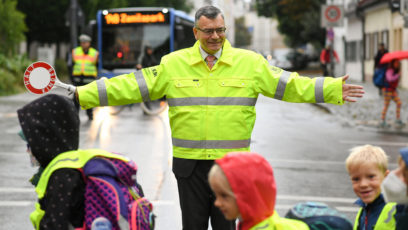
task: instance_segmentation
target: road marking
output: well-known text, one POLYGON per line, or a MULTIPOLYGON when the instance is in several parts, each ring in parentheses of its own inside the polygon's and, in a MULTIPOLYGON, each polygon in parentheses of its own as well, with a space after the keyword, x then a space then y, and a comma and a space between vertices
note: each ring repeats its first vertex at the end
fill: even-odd
POLYGON ((10 118, 14 118, 17 117, 17 113, 15 112, 11 113, 0 113, 0 117, 10 118))
POLYGON ((371 141, 364 141, 346 140, 341 140, 338 142, 345 144, 359 144, 357 145, 365 144, 370 144, 380 146, 393 146, 404 147, 408 146, 408 143, 406 142, 391 142, 371 141))
POLYGON ((308 160, 301 160, 283 159, 276 159, 266 158, 267 160, 271 162, 284 163, 288 163, 305 164, 320 164, 324 165, 325 164, 338 165, 342 165, 346 164, 342 161, 326 161, 308 160))
POLYGON ((171 200, 157 200, 150 202, 155 206, 164 206, 171 205, 175 205, 175 201, 171 200))
POLYGON ((34 193, 35 191, 35 189, 33 188, 20 188, 14 187, 16 188, 10 187, 0 187, 0 194, 1 192, 4 193, 34 193))
POLYGON ((33 205, 34 202, 30 201, 0 201, 0 207, 23 207, 33 205))
POLYGON ((353 204, 356 200, 358 198, 351 198, 333 197, 326 197, 308 196, 301 196, 283 195, 278 195, 277 198, 277 200, 293 200, 310 201, 325 202, 344 203, 353 204))

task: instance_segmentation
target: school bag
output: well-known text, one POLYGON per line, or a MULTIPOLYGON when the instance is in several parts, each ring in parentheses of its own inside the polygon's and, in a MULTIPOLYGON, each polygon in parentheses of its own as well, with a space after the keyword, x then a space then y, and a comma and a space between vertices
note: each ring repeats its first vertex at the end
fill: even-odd
POLYGON ((342 213, 324 203, 316 202, 303 202, 297 204, 287 212, 285 218, 296 219, 305 222, 311 230, 352 230, 353 226, 352 222, 342 213))
POLYGON ((154 215, 152 211, 153 207, 151 203, 144 196, 141 186, 135 180, 137 168, 136 164, 132 161, 127 162, 117 159, 101 157, 95 157, 88 161, 85 165, 82 170, 86 182, 85 195, 85 212, 84 225, 87 230, 91 229, 92 222, 99 217, 105 217, 112 223, 112 230, 147 230, 154 229, 154 215))
POLYGON ((383 67, 381 68, 376 68, 374 74, 373 79, 374 85, 378 87, 378 88, 382 88, 390 86, 386 80, 386 75, 385 75, 387 67, 383 67))

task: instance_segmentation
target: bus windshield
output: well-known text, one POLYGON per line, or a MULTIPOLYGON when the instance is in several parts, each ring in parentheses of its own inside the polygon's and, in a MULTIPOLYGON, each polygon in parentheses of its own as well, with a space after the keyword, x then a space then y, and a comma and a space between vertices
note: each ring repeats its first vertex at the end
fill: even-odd
POLYGON ((103 28, 102 33, 103 42, 102 51, 102 63, 104 68, 110 70, 118 68, 135 68, 136 64, 140 64, 146 46, 152 47, 154 51, 154 57, 158 60, 170 51, 170 28, 168 24, 134 24, 128 25, 107 27, 103 28))

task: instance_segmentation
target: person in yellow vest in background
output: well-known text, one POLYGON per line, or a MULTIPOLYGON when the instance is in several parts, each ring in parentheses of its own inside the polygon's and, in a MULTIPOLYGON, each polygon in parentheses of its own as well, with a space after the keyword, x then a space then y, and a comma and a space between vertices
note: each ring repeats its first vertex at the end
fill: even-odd
POLYGON ((381 191, 381 185, 385 177, 389 174, 388 165, 388 157, 382 148, 375 146, 366 145, 354 147, 346 160, 346 168, 349 174, 354 192, 360 198, 354 203, 361 207, 355 218, 354 230, 364 230, 368 229, 377 230, 390 230, 395 229, 396 223, 395 217, 396 209, 396 203, 392 202, 386 203, 381 191))
MULTIPOLYGON (((97 67, 96 65, 98 61, 98 54, 99 54, 97 50, 91 47, 91 37, 85 34, 81 34, 79 37, 80 44, 81 45, 72 50, 72 61, 73 63, 72 76, 71 80, 75 86, 80 86, 85 85, 95 80, 97 76, 97 67)), ((86 110, 89 120, 93 120, 93 112, 92 108, 86 110)), ((75 99, 75 106, 79 112, 79 104, 75 99)))
POLYGON ((193 32, 197 42, 191 47, 173 52, 163 57, 159 65, 145 68, 135 72, 108 79, 100 79, 87 85, 76 88, 75 96, 83 109, 99 106, 120 105, 160 99, 165 96, 168 102, 173 149, 173 171, 177 180, 182 217, 183 229, 196 230, 208 229, 209 219, 213 230, 224 230, 235 229, 235 221, 225 219, 221 212, 214 205, 215 197, 211 190, 207 181, 208 173, 215 160, 232 151, 249 151, 252 131, 254 127, 256 116, 255 106, 259 93, 271 98, 290 102, 342 104, 346 101, 353 102, 364 94, 363 87, 344 83, 349 76, 337 78, 324 77, 316 78, 302 77, 298 75, 270 65, 263 56, 248 50, 233 48, 226 38, 226 28, 222 12, 214 6, 205 6, 196 11, 193 32))

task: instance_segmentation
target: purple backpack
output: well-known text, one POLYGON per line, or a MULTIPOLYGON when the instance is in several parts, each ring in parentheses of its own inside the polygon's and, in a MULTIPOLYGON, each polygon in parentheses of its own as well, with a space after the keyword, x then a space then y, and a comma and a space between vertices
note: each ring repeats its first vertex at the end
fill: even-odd
POLYGON ((112 223, 112 230, 147 230, 154 229, 154 216, 152 211, 153 207, 151 203, 145 198, 141 186, 136 181, 137 165, 132 161, 126 162, 118 159, 99 157, 95 157, 87 162, 83 169, 83 173, 85 177, 86 184, 85 193, 85 219, 84 228, 90 230, 93 220, 99 217, 105 217, 112 223))

